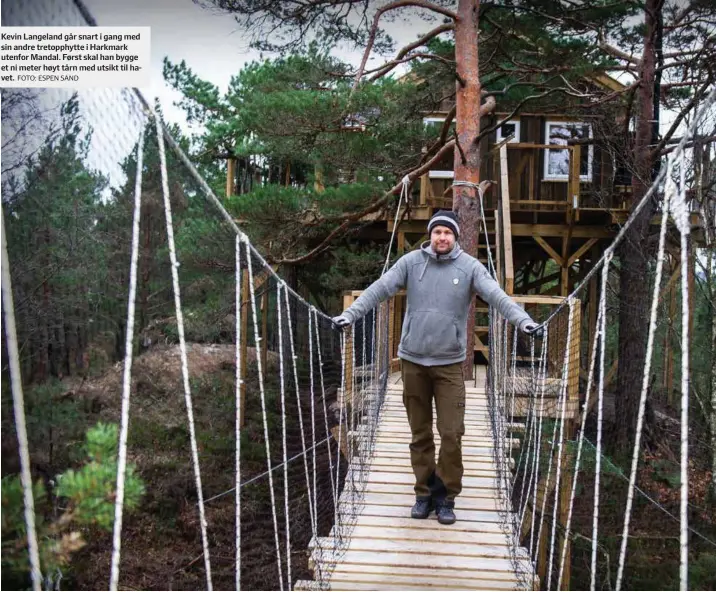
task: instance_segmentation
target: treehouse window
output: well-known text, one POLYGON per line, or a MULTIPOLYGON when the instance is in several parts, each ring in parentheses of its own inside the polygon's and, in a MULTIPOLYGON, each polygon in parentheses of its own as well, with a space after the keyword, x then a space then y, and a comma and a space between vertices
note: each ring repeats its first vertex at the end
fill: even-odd
POLYGON ((508 143, 518 143, 520 140, 520 120, 509 120, 496 129, 496 142, 498 143, 513 134, 515 136, 508 143))
MULTIPOLYGON (((450 152, 433 165, 434 169, 427 172, 430 179, 450 179, 454 178, 453 163, 453 156, 450 152)), ((423 120, 425 126, 436 139, 442 130, 446 118, 437 116, 424 117, 423 120)), ((455 125, 454 119, 450 128, 454 133, 455 125)))
MULTIPOLYGON (((546 121, 545 134, 546 143, 552 145, 558 144, 565 145, 571 140, 592 138, 592 129, 590 124, 579 122, 546 121)), ((570 163, 570 150, 548 149, 545 153, 545 180, 567 181, 569 177, 570 163)), ((582 145, 580 161, 580 182, 591 182, 592 176, 593 145, 582 145)))

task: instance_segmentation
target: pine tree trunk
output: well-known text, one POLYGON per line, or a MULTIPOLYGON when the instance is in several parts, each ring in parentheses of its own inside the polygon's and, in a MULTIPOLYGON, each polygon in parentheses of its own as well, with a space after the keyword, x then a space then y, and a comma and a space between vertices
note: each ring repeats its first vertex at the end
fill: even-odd
MULTIPOLYGON (((455 33, 455 51, 458 77, 456 99, 456 129, 459 146, 455 148, 454 167, 456 181, 466 181, 477 184, 479 180, 480 157, 479 146, 476 140, 480 130, 480 106, 481 89, 479 77, 478 40, 479 8, 479 0, 459 0, 455 33)), ((460 229, 459 243, 468 254, 477 257, 477 242, 480 220, 480 211, 476 188, 456 185, 453 189, 453 210, 457 213, 460 229)), ((467 356, 463 368, 464 379, 471 378, 473 370, 474 348, 475 305, 473 299, 468 313, 467 334, 467 356)))
MULTIPOLYGON (((616 411, 616 430, 614 444, 616 452, 629 453, 633 448, 639 403, 646 357, 646 345, 648 333, 648 314, 651 297, 648 277, 650 256, 647 238, 651 219, 656 211, 656 200, 651 200, 631 226, 618 250, 621 265, 620 280, 619 335, 616 411)), ((638 107, 635 140, 633 148, 632 206, 636 205, 646 193, 651 182, 654 160, 650 147, 653 136, 655 72, 656 68, 656 47, 657 11, 661 10, 660 0, 647 0, 645 8, 645 36, 640 85, 637 91, 637 103, 638 107)))

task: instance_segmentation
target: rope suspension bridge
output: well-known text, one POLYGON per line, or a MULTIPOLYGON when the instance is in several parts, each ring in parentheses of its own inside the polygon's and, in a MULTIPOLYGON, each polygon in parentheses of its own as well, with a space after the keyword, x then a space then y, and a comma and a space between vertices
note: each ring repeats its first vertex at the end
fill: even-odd
MULTIPOLYGON (((160 213, 167 239, 162 261, 151 269, 156 281, 152 291, 173 308, 179 379, 185 415, 196 500, 197 549, 205 588, 226 587, 287 590, 564 589, 569 587, 576 503, 591 505, 591 536, 581 552, 589 567, 590 589, 622 589, 629 572, 629 538, 636 496, 644 495, 637 481, 669 223, 678 231, 681 257, 685 270, 690 229, 686 190, 686 146, 716 98, 714 89, 604 256, 569 297, 516 297, 543 326, 541 339, 521 334, 495 311, 489 313, 489 359, 466 384, 463 491, 456 504, 458 523, 448 526, 409 518, 413 480, 409 454, 410 433, 401 399, 402 385, 392 349, 401 324, 395 299, 384 302, 345 331, 337 330, 329 316, 297 292, 266 262, 180 147, 158 112, 137 92, 89 92, 81 97, 84 119, 95 131, 90 148, 116 201, 123 200, 124 249, 116 261, 129 262, 129 282, 116 300, 124 305, 119 436, 111 559, 107 578, 111 590, 122 589, 122 553, 127 544, 124 505, 127 466, 132 458, 131 435, 136 378, 138 323, 147 268, 146 228, 157 227, 160 213), (605 382, 616 348, 607 341, 607 328, 614 311, 610 287, 616 252, 634 218, 650 200, 658 199, 662 212, 637 430, 620 516, 621 546, 615 564, 605 564, 599 540, 605 514, 600 508, 604 450, 605 382), (197 425, 197 409, 212 403, 194 381, 191 359, 196 347, 186 336, 193 319, 184 304, 204 281, 227 296, 222 309, 231 311, 235 399, 230 414, 234 424, 231 482, 207 482, 200 437, 206 426, 197 425), (592 275, 600 279, 597 326, 590 344, 586 376, 580 377, 581 303, 592 275), (217 506, 234 509, 234 540, 218 539, 212 532, 229 513, 217 514, 217 506), (109 95, 122 120, 115 128, 103 120, 109 95), (209 259, 221 262, 216 271, 196 263, 209 259), (186 228, 196 229, 191 242, 183 238, 186 228), (270 535, 257 542, 259 525, 270 535)), ((3 201, 2 303, 24 498, 25 528, 33 589, 53 586, 52 575, 43 570, 35 517, 28 429, 24 411, 22 345, 31 314, 25 287, 16 281, 23 262, 8 255, 5 230, 16 223, 3 201)), ((682 273, 680 515, 668 515, 679 527, 681 589, 688 589, 689 538, 698 533, 689 526, 689 387, 688 280, 682 273)), ((84 24, 85 15, 68 10, 66 24, 84 24)), ((102 223, 95 223, 83 233, 102 233, 102 223)))

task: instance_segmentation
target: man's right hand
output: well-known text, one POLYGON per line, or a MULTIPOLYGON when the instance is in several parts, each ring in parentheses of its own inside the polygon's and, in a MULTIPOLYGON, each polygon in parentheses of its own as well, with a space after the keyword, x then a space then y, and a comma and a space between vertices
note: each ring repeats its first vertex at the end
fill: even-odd
POLYGON ((523 331, 528 335, 533 336, 537 338, 543 338, 544 334, 543 326, 534 322, 530 322, 525 325, 523 331))
POLYGON ((340 329, 342 330, 347 327, 351 325, 351 321, 343 314, 340 315, 332 319, 333 323, 340 329))

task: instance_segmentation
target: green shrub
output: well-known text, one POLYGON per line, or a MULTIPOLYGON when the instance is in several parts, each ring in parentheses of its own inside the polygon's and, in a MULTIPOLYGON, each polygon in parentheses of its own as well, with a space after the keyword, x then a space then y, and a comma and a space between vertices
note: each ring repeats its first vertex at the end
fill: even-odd
MULTIPOLYGON (((87 527, 96 527, 109 532, 113 527, 116 489, 118 430, 117 425, 100 423, 87 432, 84 450, 86 454, 85 464, 77 470, 69 469, 57 477, 54 493, 54 500, 60 512, 55 512, 52 520, 45 518, 51 514, 49 506, 50 502, 44 485, 39 481, 33 485, 37 533, 42 573, 51 573, 70 564, 71 554, 86 545, 84 537, 87 527)), ((23 492, 19 476, 13 475, 2 478, 2 553, 3 585, 20 586, 25 581, 30 570, 25 528, 23 492)), ((133 465, 127 465, 125 485, 125 510, 129 512, 137 508, 144 491, 143 481, 137 476, 133 465)))

